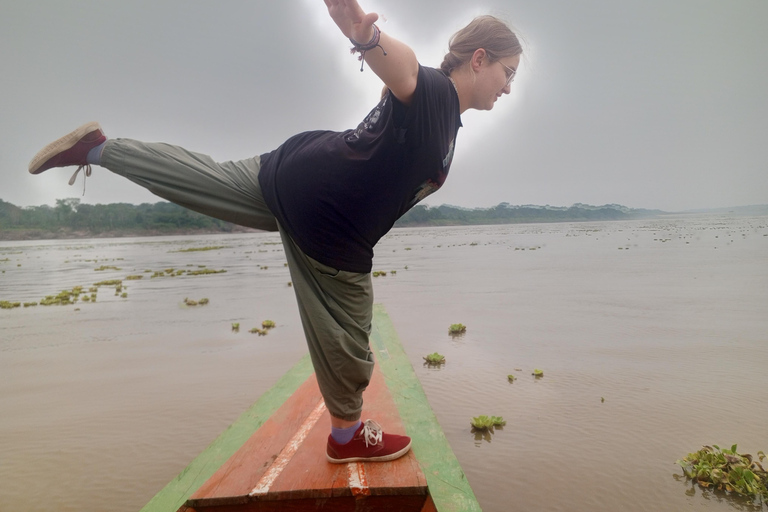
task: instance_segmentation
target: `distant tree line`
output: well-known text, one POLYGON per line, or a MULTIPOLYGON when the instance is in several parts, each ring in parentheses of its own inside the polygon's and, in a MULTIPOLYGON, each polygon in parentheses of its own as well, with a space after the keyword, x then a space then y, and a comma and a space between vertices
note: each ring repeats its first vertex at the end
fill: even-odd
POLYGON ((9 231, 39 231, 51 233, 62 231, 83 233, 96 236, 106 232, 129 232, 138 234, 155 232, 166 233, 185 231, 232 232, 236 227, 232 224, 206 216, 168 202, 135 205, 124 203, 102 204, 93 205, 80 203, 79 198, 57 199, 55 208, 47 205, 21 208, 0 199, 0 229, 8 239, 9 231))
POLYGON ((494 207, 469 209, 445 205, 434 207, 416 205, 397 221, 396 227, 418 226, 479 225, 496 224, 558 222, 624 220, 653 217, 664 212, 656 210, 632 209, 619 205, 589 206, 591 205, 576 204, 570 207, 555 207, 530 205, 524 206, 514 206, 507 203, 502 203, 494 207))
MULTIPOLYGON (((82 204, 78 198, 57 199, 54 207, 46 205, 21 208, 0 199, 0 238, 11 239, 22 231, 29 237, 81 235, 94 236, 119 232, 139 235, 181 232, 230 232, 242 229, 235 225, 200 214, 168 202, 134 205, 125 203, 101 204, 82 204)), ((514 206, 502 203, 494 207, 470 209, 445 205, 436 207, 417 205, 396 222, 397 227, 497 224, 515 223, 620 220, 651 217, 663 212, 647 210, 630 209, 620 205, 593 206, 578 204, 569 207, 529 206, 514 206)))

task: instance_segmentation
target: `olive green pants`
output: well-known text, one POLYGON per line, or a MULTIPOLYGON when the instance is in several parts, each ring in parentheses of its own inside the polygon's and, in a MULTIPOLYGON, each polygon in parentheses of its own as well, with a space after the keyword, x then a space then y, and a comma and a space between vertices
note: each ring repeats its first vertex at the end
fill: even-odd
POLYGON ((370 380, 374 364, 369 344, 372 316, 373 293, 371 275, 341 271, 322 264, 303 253, 291 238, 280 227, 264 201, 258 179, 260 164, 259 156, 239 161, 217 163, 207 156, 164 143, 147 143, 126 139, 109 139, 102 154, 100 165, 138 184, 164 199, 209 216, 244 226, 271 231, 280 231, 297 300, 300 316, 320 389, 330 413, 340 419, 354 421, 360 418, 363 403, 362 394, 370 380))

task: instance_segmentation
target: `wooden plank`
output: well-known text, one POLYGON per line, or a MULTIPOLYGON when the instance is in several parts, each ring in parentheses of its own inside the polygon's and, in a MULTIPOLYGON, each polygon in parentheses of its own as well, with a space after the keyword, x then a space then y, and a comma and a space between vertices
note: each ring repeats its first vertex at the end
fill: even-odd
MULTIPOLYGON (((408 511, 421 512, 427 493, 426 480, 412 452, 395 461, 380 463, 331 464, 326 460, 325 449, 330 428, 330 416, 323 403, 313 374, 227 462, 187 500, 186 506, 199 510, 271 510, 271 502, 278 502, 287 508, 311 500, 331 504, 348 497, 365 501, 365 510, 376 510, 371 505, 382 500, 368 500, 372 497, 387 496, 394 497, 393 503, 410 503, 408 511), (260 506, 252 505, 257 500, 260 506), (401 499, 404 495, 412 498, 401 499)), ((376 367, 365 395, 370 418, 381 423, 391 433, 405 433, 397 409, 379 369, 376 367)))
MULTIPOLYGON (((398 460, 385 463, 330 464, 326 459, 325 448, 329 432, 330 418, 327 412, 293 457, 290 463, 275 482, 270 493, 269 499, 315 497, 331 497, 349 495, 368 496, 373 495, 426 494, 426 481, 412 452, 398 460)), ((375 367, 370 384, 365 392, 365 402, 364 419, 370 418, 380 423, 389 433, 405 433, 397 409, 379 369, 375 367)))
POLYGON ((308 354, 288 372, 269 390, 265 393, 210 445, 185 469, 143 507, 141 512, 169 512, 178 510, 193 493, 204 483, 247 441, 298 388, 312 374, 313 370, 308 354))
POLYGON ((313 373, 305 381, 245 443, 186 501, 189 506, 196 506, 201 499, 210 504, 214 503, 225 504, 244 503, 250 501, 249 495, 262 479, 270 470, 275 471, 275 462, 279 462, 281 453, 300 427, 309 420, 318 420, 309 416, 321 406, 321 398, 318 392, 315 377, 313 373))
POLYGON ((430 495, 438 512, 460 512, 481 511, 479 504, 429 404, 391 321, 382 305, 376 304, 374 308, 374 318, 371 345, 392 396, 397 405, 407 433, 413 440, 413 451, 422 467, 428 483, 430 495))

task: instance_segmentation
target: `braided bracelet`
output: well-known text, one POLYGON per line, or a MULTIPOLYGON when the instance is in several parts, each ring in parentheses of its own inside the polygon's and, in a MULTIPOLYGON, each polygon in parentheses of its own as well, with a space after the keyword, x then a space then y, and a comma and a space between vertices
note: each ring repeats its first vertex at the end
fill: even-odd
POLYGON ((356 41, 351 38, 349 39, 353 46, 351 49, 352 54, 360 52, 358 59, 361 63, 361 72, 363 71, 364 63, 364 57, 366 52, 374 49, 377 47, 381 48, 385 57, 388 54, 380 44, 381 32, 377 25, 373 24, 374 33, 372 38, 368 43, 362 44, 356 41))

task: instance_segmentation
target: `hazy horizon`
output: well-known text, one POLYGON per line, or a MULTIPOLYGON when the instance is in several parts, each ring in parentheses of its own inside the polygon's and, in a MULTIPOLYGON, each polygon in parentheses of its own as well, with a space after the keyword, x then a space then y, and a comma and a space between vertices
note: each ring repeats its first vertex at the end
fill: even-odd
MULTIPOLYGON (((631 206, 613 202, 598 204, 592 204, 581 202, 577 202, 565 205, 524 203, 518 204, 512 203, 508 201, 502 201, 494 205, 484 206, 468 206, 445 203, 433 204, 422 204, 430 208, 447 207, 466 209, 482 209, 493 208, 502 204, 507 204, 513 207, 524 207, 528 206, 539 207, 566 208, 581 205, 592 207, 598 207, 619 206, 629 208, 633 210, 657 210, 666 213, 682 213, 702 211, 711 211, 735 209, 760 208, 768 208, 768 203, 761 203, 725 206, 693 208, 682 210, 664 210, 656 208, 650 208, 643 206, 631 206)), ((162 202, 171 202, 160 198, 156 198, 152 201, 132 202, 127 201, 103 202, 92 202, 84 201, 78 197, 68 197, 56 198, 52 204, 47 203, 32 205, 19 205, 0 197, 0 200, 21 208, 31 208, 44 206, 55 207, 56 200, 71 199, 79 199, 81 204, 99 205, 118 204, 126 204, 137 206, 144 204, 154 204, 162 202)))

